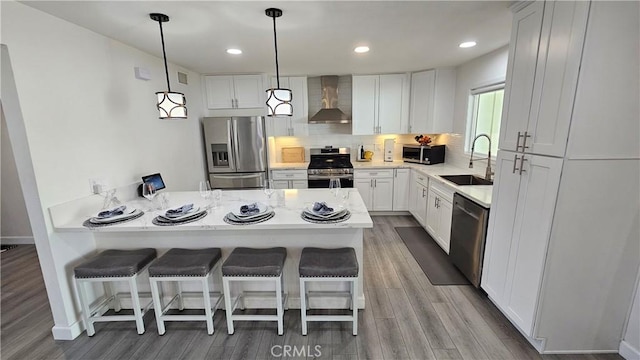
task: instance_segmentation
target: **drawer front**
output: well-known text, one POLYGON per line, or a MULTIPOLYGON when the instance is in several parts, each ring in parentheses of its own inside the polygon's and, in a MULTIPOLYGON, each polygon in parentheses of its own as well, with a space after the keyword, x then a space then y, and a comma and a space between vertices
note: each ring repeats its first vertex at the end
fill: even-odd
POLYGON ((414 177, 415 181, 422 185, 423 187, 428 188, 429 186, 429 178, 428 176, 416 171, 414 175, 414 177))
POLYGON ((392 178, 394 173, 393 169, 382 169, 378 170, 354 170, 354 178, 358 179, 375 178, 392 178))
POLYGON ((429 186, 429 191, 433 191, 445 200, 446 200, 451 203, 453 202, 453 195, 455 191, 438 180, 432 179, 429 186))
POLYGON ((307 180, 307 170, 272 170, 271 174, 273 180, 307 180))

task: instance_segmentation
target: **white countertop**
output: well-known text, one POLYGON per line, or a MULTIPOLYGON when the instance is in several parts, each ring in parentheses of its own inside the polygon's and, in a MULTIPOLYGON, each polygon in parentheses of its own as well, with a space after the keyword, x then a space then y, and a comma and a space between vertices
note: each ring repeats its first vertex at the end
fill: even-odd
MULTIPOLYGON (((373 224, 365 205, 356 189, 341 189, 349 191, 349 198, 343 205, 351 211, 351 217, 343 222, 332 224, 317 224, 304 221, 300 216, 303 209, 316 201, 324 201, 334 207, 340 205, 343 199, 337 199, 330 193, 329 189, 293 189, 283 190, 285 197, 285 202, 283 206, 277 206, 277 194, 273 194, 270 201, 262 190, 238 190, 222 192, 222 200, 218 207, 210 209, 208 215, 201 220, 186 224, 175 226, 157 226, 152 223, 152 219, 166 210, 149 210, 151 203, 145 199, 137 199, 125 204, 145 210, 145 214, 139 218, 125 223, 102 227, 89 229, 81 225, 84 221, 98 213, 101 209, 93 209, 67 223, 61 224, 53 223, 56 231, 74 232, 81 231, 113 232, 134 231, 174 231, 197 230, 249 230, 272 229, 371 228, 373 224), (255 225, 230 225, 223 221, 224 216, 233 209, 239 209, 240 205, 253 203, 257 201, 272 205, 276 214, 272 219, 255 225)), ((168 208, 175 207, 194 202, 194 206, 207 207, 206 201, 200 197, 198 192, 172 192, 158 195, 155 200, 166 194, 169 204, 168 208)))
MULTIPOLYGON (((474 172, 469 169, 461 168, 447 164, 425 165, 405 162, 401 160, 396 160, 392 162, 376 161, 364 162, 352 161, 355 170, 362 169, 395 168, 410 168, 416 170, 424 175, 428 176, 483 206, 488 208, 491 204, 492 192, 492 186, 482 185, 470 185, 460 186, 443 179, 439 175, 452 175, 473 174, 474 172)), ((306 169, 309 163, 278 163, 276 164, 271 164, 271 169, 306 169)))
POLYGON ((300 163, 273 163, 269 165, 269 169, 272 170, 307 170, 309 163, 307 162, 304 162, 300 163))

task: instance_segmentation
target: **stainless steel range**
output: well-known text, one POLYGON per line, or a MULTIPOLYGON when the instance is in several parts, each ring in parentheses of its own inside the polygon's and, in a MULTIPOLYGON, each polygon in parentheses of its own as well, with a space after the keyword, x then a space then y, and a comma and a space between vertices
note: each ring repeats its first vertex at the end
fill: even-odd
POLYGON ((353 166, 350 160, 350 148, 334 148, 330 146, 322 148, 314 148, 310 149, 310 163, 308 167, 308 188, 329 188, 330 179, 335 178, 340 179, 341 187, 346 188, 353 188, 353 166))

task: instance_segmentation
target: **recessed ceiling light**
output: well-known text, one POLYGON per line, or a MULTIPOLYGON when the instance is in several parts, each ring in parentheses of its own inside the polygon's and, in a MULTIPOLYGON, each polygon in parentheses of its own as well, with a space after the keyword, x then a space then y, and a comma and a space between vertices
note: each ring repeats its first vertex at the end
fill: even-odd
POLYGON ((231 49, 227 49, 226 52, 233 55, 237 55, 242 54, 242 50, 238 49, 230 48, 231 49))
POLYGON ((476 42, 474 41, 467 41, 469 42, 464 42, 460 44, 459 45, 460 48, 468 48, 476 46, 476 42))
POLYGON ((357 53, 365 53, 369 51, 370 50, 369 47, 365 46, 359 46, 354 49, 354 51, 357 53))

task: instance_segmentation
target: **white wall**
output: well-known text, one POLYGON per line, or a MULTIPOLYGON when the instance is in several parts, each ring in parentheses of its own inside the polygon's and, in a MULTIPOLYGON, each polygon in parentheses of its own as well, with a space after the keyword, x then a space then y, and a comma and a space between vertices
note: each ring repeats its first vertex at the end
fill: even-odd
POLYGON ((1 166, 0 199, 1 204, 0 211, 0 241, 3 245, 8 244, 33 244, 33 237, 22 190, 19 180, 17 170, 4 116, 4 112, 0 111, 1 124, 0 128, 1 136, 1 166))
MULTIPOLYGON (((508 45, 490 53, 474 59, 457 67, 456 93, 454 107, 454 116, 453 131, 443 141, 447 143, 447 162, 460 167, 468 167, 469 155, 464 153, 464 146, 467 129, 468 108, 470 93, 471 89, 496 83, 505 81, 508 56, 508 45)), ((474 171, 484 167, 486 163, 481 161, 474 169, 474 171)))
MULTIPOLYGON (((30 218, 38 220, 33 230, 55 324, 53 337, 66 338, 76 335, 79 330, 77 311, 70 285, 72 268, 82 257, 96 249, 92 234, 62 235, 53 231, 47 210, 51 206, 90 195, 89 178, 106 177, 111 187, 118 187, 139 181, 141 175, 161 171, 169 190, 195 190, 198 181, 204 177, 203 156, 199 120, 203 112, 200 75, 182 68, 189 78, 189 86, 177 84, 176 66, 169 64, 173 90, 184 92, 188 100, 189 118, 185 120, 159 120, 155 107, 155 92, 165 90, 166 85, 162 59, 145 53, 108 38, 16 2, 2 0, 1 43, 8 45, 21 109, 14 109, 6 118, 12 142, 22 126, 25 134, 13 144, 17 159, 30 158, 33 166, 32 179, 25 171, 31 164, 18 164, 21 184, 28 183, 33 192, 24 190, 30 218), (134 66, 150 68, 153 78, 150 82, 134 79, 134 66), (39 207, 29 207, 32 201, 38 201, 39 207)), ((139 26, 157 26, 145 17, 139 26)), ((171 31, 167 29, 165 36, 170 37, 171 31)), ((160 44, 159 38, 149 39, 160 44)))

